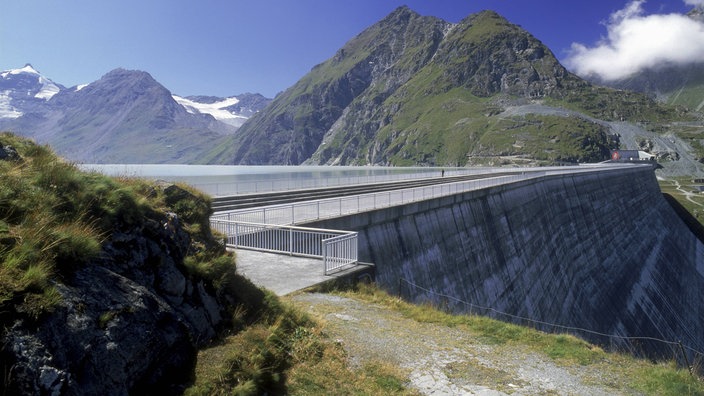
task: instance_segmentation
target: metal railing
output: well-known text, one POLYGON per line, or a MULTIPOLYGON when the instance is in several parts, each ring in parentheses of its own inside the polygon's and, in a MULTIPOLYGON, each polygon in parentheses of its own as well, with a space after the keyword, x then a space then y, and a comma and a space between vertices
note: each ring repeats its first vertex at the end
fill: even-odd
POLYGON ((325 275, 350 265, 356 264, 358 260, 358 234, 354 232, 268 224, 235 221, 211 218, 210 224, 212 228, 226 235, 228 247, 237 248, 242 248, 260 251, 286 254, 305 257, 322 258, 325 275))
POLYGON ((211 218, 245 222, 273 224, 297 224, 325 219, 422 201, 495 186, 527 180, 571 173, 583 173, 607 171, 637 171, 643 168, 636 166, 582 166, 568 168, 560 167, 546 168, 539 171, 532 169, 520 170, 524 173, 508 176, 490 177, 466 181, 405 189, 357 195, 268 206, 256 208, 219 212, 215 213, 211 218))
POLYGON ((604 168, 592 167, 581 167, 581 169, 532 171, 517 175, 496 177, 407 189, 320 200, 309 201, 251 209, 216 213, 211 218, 211 227, 227 236, 227 245, 236 248, 242 248, 310 257, 323 258, 325 275, 358 261, 358 245, 356 232, 298 227, 290 225, 299 222, 305 222, 351 214, 415 202, 519 181, 569 173, 579 173, 609 170, 630 171, 638 171, 637 167, 604 168))
POLYGON ((519 175, 495 177, 452 183, 358 195, 268 206, 264 207, 215 213, 211 218, 233 221, 272 224, 294 224, 319 220, 395 206, 426 200, 518 181, 545 176, 545 172, 531 172, 519 175))
POLYGON ((323 252, 324 272, 326 275, 331 272, 338 270, 358 262, 358 235, 355 231, 350 233, 336 236, 323 241, 323 252))
MULTIPOLYGON (((271 178, 272 173, 261 173, 264 177, 253 180, 241 180, 210 182, 204 182, 202 177, 178 177, 177 180, 181 180, 202 191, 213 196, 223 196, 317 188, 333 187, 419 179, 432 177, 469 175, 474 174, 487 174, 504 172, 508 169, 530 172, 535 171, 536 167, 512 168, 488 168, 484 167, 460 168, 447 168, 435 167, 410 172, 405 168, 354 167, 350 172, 375 172, 383 169, 394 173, 380 174, 364 174, 332 176, 323 174, 334 171, 343 172, 345 167, 321 167, 302 167, 301 173, 309 173, 311 177, 302 177, 296 172, 291 172, 288 177, 271 178), (318 177, 312 176, 319 172, 323 173, 318 177)), ((603 164, 585 164, 577 166, 563 166, 543 167, 539 170, 547 171, 568 168, 588 168, 594 166, 603 167, 603 164)), ((231 175, 235 178, 242 177, 245 175, 231 175)))
POLYGON ((485 172, 500 172, 502 169, 470 168, 464 169, 450 168, 444 171, 439 168, 426 171, 410 173, 397 173, 377 175, 365 175, 335 176, 305 179, 297 178, 279 178, 275 179, 229 182, 202 182, 187 180, 188 184, 212 196, 222 196, 269 192, 288 191, 293 190, 344 186, 409 180, 432 177, 437 175, 454 176, 485 172))

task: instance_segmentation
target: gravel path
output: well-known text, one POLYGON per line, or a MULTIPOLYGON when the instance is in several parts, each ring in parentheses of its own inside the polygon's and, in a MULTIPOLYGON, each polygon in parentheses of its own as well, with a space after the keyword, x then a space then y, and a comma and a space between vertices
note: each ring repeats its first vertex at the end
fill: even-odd
POLYGON ((351 366, 356 367, 369 360, 388 362, 409 371, 409 386, 424 395, 534 395, 539 394, 562 395, 609 395, 624 394, 619 380, 591 366, 561 367, 548 357, 512 346, 498 345, 483 342, 466 331, 441 325, 421 323, 405 317, 399 313, 377 305, 339 296, 315 293, 309 294, 303 293, 291 297, 292 302, 304 310, 322 319, 327 333, 342 344, 349 355, 351 366))
POLYGON ((678 180, 674 179, 671 181, 673 181, 675 185, 675 189, 677 190, 684 195, 687 200, 692 203, 701 207, 704 207, 699 201, 692 197, 700 197, 700 194, 696 194, 683 188, 678 180))

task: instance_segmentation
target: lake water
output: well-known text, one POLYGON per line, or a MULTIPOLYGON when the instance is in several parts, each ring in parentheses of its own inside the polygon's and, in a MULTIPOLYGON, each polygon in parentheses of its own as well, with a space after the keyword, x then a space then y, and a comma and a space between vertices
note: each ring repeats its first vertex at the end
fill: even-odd
POLYGON ((448 175, 462 171, 466 172, 467 168, 394 167, 364 166, 240 166, 214 165, 136 164, 81 164, 80 169, 96 171, 110 176, 137 177, 158 180, 185 182, 198 188, 211 195, 224 195, 242 193, 262 192, 298 188, 307 188, 392 180, 398 180, 415 176, 440 176, 443 171, 448 175))

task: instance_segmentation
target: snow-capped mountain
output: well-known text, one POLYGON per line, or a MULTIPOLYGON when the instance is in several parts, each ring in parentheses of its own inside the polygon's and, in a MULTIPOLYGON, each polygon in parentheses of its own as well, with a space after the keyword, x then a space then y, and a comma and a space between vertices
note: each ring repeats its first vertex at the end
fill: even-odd
POLYGON ((22 68, 0 72, 0 118, 17 118, 22 116, 25 109, 47 101, 59 92, 63 87, 55 83, 42 75, 29 64, 27 64, 22 68))
POLYGON ((198 163, 213 162, 223 149, 219 148, 248 118, 272 101, 258 94, 245 94, 224 99, 202 96, 184 98, 174 95, 145 72, 116 69, 94 82, 67 88, 50 80, 28 64, 23 68, 0 72, 0 130, 6 130, 33 138, 43 144, 48 144, 59 154, 74 162, 97 163, 198 163))

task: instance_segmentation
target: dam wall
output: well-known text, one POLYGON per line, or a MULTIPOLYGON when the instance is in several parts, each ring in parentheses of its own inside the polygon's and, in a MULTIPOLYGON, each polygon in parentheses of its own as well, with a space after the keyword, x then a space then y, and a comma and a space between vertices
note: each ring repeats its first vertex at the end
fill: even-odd
MULTIPOLYGON (((467 303, 534 320, 565 326, 582 328, 615 336, 642 336, 682 342, 689 352, 704 350, 704 246, 689 230, 662 196, 653 169, 647 166, 585 173, 555 175, 384 209, 307 224, 314 227, 359 231, 359 260, 376 264, 376 281, 382 288, 416 302, 431 301, 444 305, 456 312, 479 312, 467 303)), ((578 334, 595 342, 619 344, 619 337, 600 338, 592 334, 578 334)), ((653 352, 663 343, 638 347, 653 352)))

